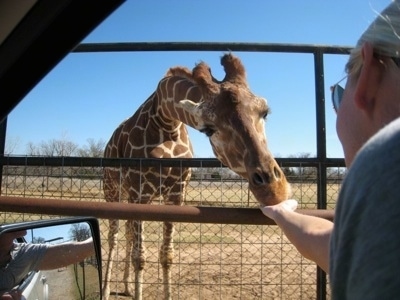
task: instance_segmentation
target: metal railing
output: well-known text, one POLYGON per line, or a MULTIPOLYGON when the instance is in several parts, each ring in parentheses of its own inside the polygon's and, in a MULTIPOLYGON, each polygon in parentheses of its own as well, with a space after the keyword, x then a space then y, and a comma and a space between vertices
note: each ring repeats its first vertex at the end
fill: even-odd
MULTIPOLYGON (((317 154, 315 158, 302 159, 290 158, 276 159, 280 165, 291 166, 296 166, 300 163, 304 166, 316 167, 317 173, 317 208, 324 211, 327 207, 327 169, 331 167, 344 167, 344 160, 327 158, 326 151, 325 99, 324 88, 324 54, 348 54, 352 48, 340 46, 275 44, 253 43, 224 43, 190 42, 158 42, 154 43, 87 43, 78 45, 72 52, 77 53, 108 52, 179 51, 224 51, 249 52, 309 53, 314 57, 315 84, 316 136, 317 154)), ((215 159, 196 159, 175 161, 149 160, 109 159, 102 158, 40 157, 4 157, 0 158, 0 186, 3 175, 3 166, 19 165, 46 166, 94 166, 98 167, 132 165, 132 163, 148 164, 152 166, 163 164, 170 166, 183 165, 193 167, 220 167, 221 163, 215 159)), ((318 268, 317 277, 317 299, 326 299, 326 274, 318 268)), ((7 119, 0 124, 0 154, 4 153, 6 135, 7 119)), ((238 223, 246 222, 245 212, 240 211, 233 212, 238 223)), ((27 202, 20 201, 16 205, 14 204, 12 210, 17 211, 19 205, 22 212, 27 202)), ((203 217, 211 212, 197 211, 203 217)), ((125 208, 118 207, 113 210, 122 212, 125 208)), ((333 214, 324 215, 320 215, 333 219, 333 214)), ((184 213, 190 213, 184 209, 194 209, 181 207, 184 213)), ((8 197, 1 197, 5 204, 8 197)), ((112 203, 103 203, 111 208, 112 203)), ((64 203, 66 208, 70 203, 64 203)), ((56 206, 61 208, 63 203, 56 206)), ((229 210, 234 208, 224 208, 229 210)))

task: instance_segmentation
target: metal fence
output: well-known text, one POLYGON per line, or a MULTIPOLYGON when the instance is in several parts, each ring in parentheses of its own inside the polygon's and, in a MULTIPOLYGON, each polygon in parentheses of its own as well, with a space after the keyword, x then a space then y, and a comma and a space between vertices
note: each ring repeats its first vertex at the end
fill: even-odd
MULTIPOLYGON (((236 224, 202 223, 176 223, 175 248, 175 258, 173 268, 173 299, 315 299, 320 287, 324 292, 324 297, 329 298, 329 288, 327 283, 321 288, 317 275, 318 271, 315 264, 301 257, 282 233, 278 227, 274 226, 240 224, 241 220, 236 224)), ((102 187, 102 168, 108 166, 117 166, 121 167, 134 164, 145 166, 189 166, 198 170, 220 169, 223 174, 225 168, 217 159, 171 160, 107 159, 67 157, 58 158, 39 157, 4 157, 0 160, 3 166, 3 171, 1 191, 3 196, 50 198, 65 200, 104 202, 102 187)), ((188 188, 185 205, 194 206, 237 208, 258 208, 258 203, 248 189, 246 181, 235 179, 219 178, 218 180, 204 179, 191 181, 188 188)), ((298 168, 295 178, 287 178, 292 184, 295 199, 299 200, 300 208, 318 209, 318 176, 309 174, 317 174, 322 167, 312 159, 278 160, 282 168, 298 168)), ((158 254, 162 237, 162 229, 161 222, 146 222, 145 229, 147 256, 143 295, 145 299, 159 299, 163 289, 162 274, 158 261, 158 254)), ((121 223, 117 258, 116 256, 111 284, 113 299, 123 299, 124 286, 122 278, 125 255, 124 225, 121 223)), ((327 183, 327 208, 334 208, 343 172, 343 162, 337 161, 324 165, 330 175, 327 183)), ((11 222, 53 217, 47 214, 1 213, 1 222, 11 222)), ((103 252, 103 263, 106 263, 108 248, 107 236, 108 232, 108 221, 104 218, 100 221, 103 252)))
MULTIPOLYGON (((301 257, 276 226, 242 225, 238 219, 238 224, 179 223, 174 241, 176 251, 173 269, 173 299, 327 299, 330 295, 329 286, 325 273, 314 264, 301 257)), ((342 159, 330 159, 326 157, 324 76, 323 63, 324 54, 346 54, 350 49, 346 47, 336 47, 301 45, 222 43, 115 43, 111 44, 81 44, 73 52, 169 51, 232 51, 310 53, 314 56, 315 77, 317 154, 315 158, 302 159, 288 158, 276 159, 282 168, 295 168, 300 171, 293 178, 289 177, 295 198, 299 200, 300 208, 319 209, 334 208, 343 173, 344 163, 342 159), (306 172, 300 172, 306 168, 312 172, 306 172)), ((64 157, 60 158, 28 157, 4 157, 0 158, 1 170, 1 195, 75 200, 104 201, 101 176, 102 168, 108 166, 123 166, 137 162, 144 166, 148 164, 186 165, 199 170, 209 168, 224 168, 219 161, 212 159, 196 159, 188 161, 164 160, 159 161, 64 157)), ((224 207, 259 207, 249 191, 245 181, 227 178, 207 179, 190 181, 185 205, 224 207)), ((159 222, 148 222, 145 230, 148 262, 146 267, 144 299, 159 299, 163 289, 158 254, 162 232, 159 222)), ((123 291, 122 268, 125 257, 123 228, 121 229, 118 252, 111 289, 116 300, 123 291)), ((10 222, 53 217, 48 215, 33 215, 25 214, 21 213, 1 213, 1 222, 10 222)), ((108 222, 103 218, 101 225, 104 262, 106 261, 108 222)), ((4 149, 6 121, 1 124, 0 149, 4 149)))

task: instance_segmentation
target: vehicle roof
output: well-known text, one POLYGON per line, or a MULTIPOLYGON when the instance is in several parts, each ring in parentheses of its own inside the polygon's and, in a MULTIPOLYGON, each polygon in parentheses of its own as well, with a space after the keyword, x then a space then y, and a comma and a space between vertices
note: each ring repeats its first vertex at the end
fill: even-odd
POLYGON ((26 0, 22 1, 8 0, 0 0, 0 97, 1 101, 0 112, 0 122, 3 122, 11 111, 39 81, 101 22, 118 7, 122 4, 125 0, 112 0, 100 1, 90 0, 86 1, 76 0, 26 0))

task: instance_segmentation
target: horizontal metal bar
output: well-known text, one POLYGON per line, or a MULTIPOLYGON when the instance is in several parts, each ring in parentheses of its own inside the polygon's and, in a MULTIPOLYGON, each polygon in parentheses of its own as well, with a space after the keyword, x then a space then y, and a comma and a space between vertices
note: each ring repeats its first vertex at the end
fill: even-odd
MULTIPOLYGON (((221 167, 225 166, 217 159, 213 158, 173 159, 164 158, 162 159, 138 158, 105 158, 83 157, 57 157, 13 156, 2 156, 0 159, 0 166, 56 166, 58 167, 63 166, 90 167, 88 166, 97 167, 117 166, 115 167, 125 166, 146 167, 150 166, 155 167, 201 167, 205 168, 210 167, 221 167)), ((276 158, 277 163, 286 167, 317 167, 322 164, 323 164, 329 167, 345 167, 344 159, 340 158, 328 158, 322 161, 317 158, 276 158)))
POLYGON ((161 159, 147 158, 106 158, 84 157, 56 157, 12 156, 0 157, 0 165, 15 166, 54 166, 58 167, 65 166, 86 167, 90 166, 95 167, 118 167, 122 166, 139 167, 139 166, 146 167, 220 167, 224 165, 221 162, 215 158, 187 159, 165 158, 161 159))
MULTIPOLYGON (((133 204, 123 203, 114 203, 83 201, 77 201, 58 199, 52 199, 21 197, 0 196, 0 211, 26 213, 69 216, 91 216, 106 219, 115 219, 153 221, 163 221, 174 222, 197 223, 236 224, 261 225, 276 225, 274 221, 264 216, 258 208, 237 208, 215 207, 178 206, 168 205, 133 204)), ((308 215, 316 216, 333 221, 334 217, 334 210, 305 210, 299 209, 297 212, 308 215)))
POLYGON ((119 52, 152 51, 215 51, 226 52, 230 51, 241 52, 270 52, 303 53, 311 53, 322 52, 325 54, 348 54, 352 47, 346 46, 311 45, 307 44, 289 44, 267 43, 246 43, 224 42, 120 42, 116 43, 83 43, 79 45, 71 51, 76 53, 89 52, 119 52))

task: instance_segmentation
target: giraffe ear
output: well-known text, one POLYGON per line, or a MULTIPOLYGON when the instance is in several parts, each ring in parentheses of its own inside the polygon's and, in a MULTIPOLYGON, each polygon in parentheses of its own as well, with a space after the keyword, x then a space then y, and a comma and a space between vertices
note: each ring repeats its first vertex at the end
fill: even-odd
POLYGON ((179 102, 179 103, 182 108, 183 109, 192 115, 196 117, 201 117, 202 112, 201 105, 198 103, 192 101, 192 100, 185 99, 180 101, 179 102))

